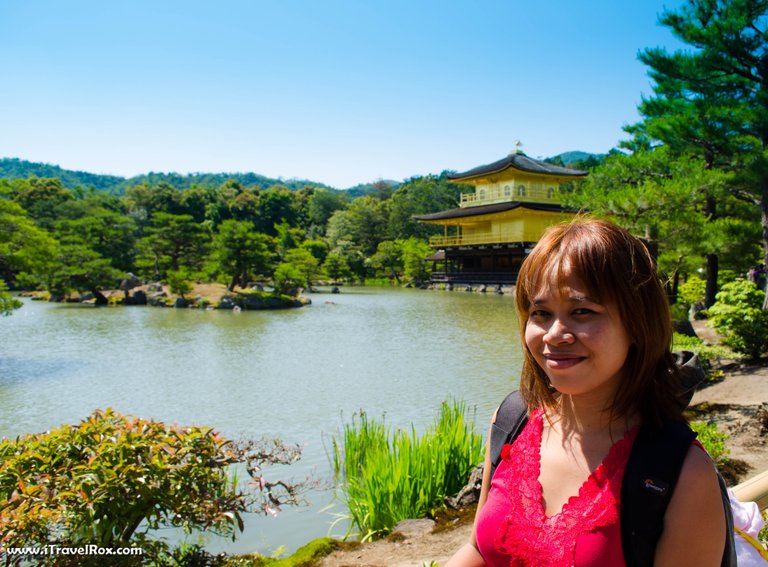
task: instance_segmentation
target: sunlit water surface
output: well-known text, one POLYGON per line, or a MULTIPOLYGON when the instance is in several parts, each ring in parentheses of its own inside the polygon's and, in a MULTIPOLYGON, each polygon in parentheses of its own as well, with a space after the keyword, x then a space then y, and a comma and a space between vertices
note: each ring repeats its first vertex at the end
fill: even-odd
MULTIPOLYGON (((200 311, 136 307, 97 308, 28 301, 10 317, 0 317, 0 436, 14 436, 79 421, 95 409, 110 407, 122 413, 187 425, 210 425, 231 438, 273 436, 304 446, 302 460, 278 473, 299 479, 310 473, 319 481, 331 478, 326 450, 331 436, 360 408, 372 415, 385 415, 390 426, 416 425, 420 430, 432 422, 443 399, 458 398, 470 404, 479 431, 484 434, 493 409, 517 381, 521 359, 513 297, 486 294, 382 288, 343 288, 342 294, 312 293, 312 305, 301 309, 261 312, 200 311)), ((340 511, 329 489, 317 489, 309 495, 310 506, 283 511, 277 518, 248 515, 245 532, 235 542, 207 537, 203 540, 210 551, 269 553, 283 545, 288 552, 316 537, 343 534, 344 523, 330 526, 340 511)), ((163 535, 176 542, 181 536, 174 532, 163 535)))

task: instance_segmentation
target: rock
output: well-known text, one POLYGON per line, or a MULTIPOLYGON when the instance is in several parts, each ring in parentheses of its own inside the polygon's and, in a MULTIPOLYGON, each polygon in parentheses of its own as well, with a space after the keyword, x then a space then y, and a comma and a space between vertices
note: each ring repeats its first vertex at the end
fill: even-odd
POLYGON ((132 289, 137 286, 141 285, 141 282, 135 274, 128 272, 128 277, 120 282, 119 286, 119 290, 123 291, 127 291, 132 289))
POLYGON ((430 519, 409 519, 398 522, 393 528, 393 532, 401 534, 407 538, 416 537, 421 537, 430 533, 431 533, 435 525, 435 521, 430 519))
POLYGON ((177 308, 185 308, 189 305, 186 299, 182 297, 177 297, 174 303, 174 307, 177 308))
POLYGON ((221 297, 218 307, 220 309, 226 309, 230 310, 234 308, 236 304, 233 298, 228 296, 221 297))
POLYGON ((448 497, 444 500, 448 506, 455 509, 462 509, 478 502, 482 485, 483 471, 483 465, 478 465, 470 474, 468 482, 459 492, 455 497, 448 497))
POLYGON ((127 305, 146 305, 148 301, 146 292, 142 290, 136 290, 133 294, 129 296, 126 302, 127 305))
POLYGON ((156 291, 147 295, 147 304, 154 306, 165 306, 166 304, 165 298, 168 297, 166 293, 162 291, 156 291))

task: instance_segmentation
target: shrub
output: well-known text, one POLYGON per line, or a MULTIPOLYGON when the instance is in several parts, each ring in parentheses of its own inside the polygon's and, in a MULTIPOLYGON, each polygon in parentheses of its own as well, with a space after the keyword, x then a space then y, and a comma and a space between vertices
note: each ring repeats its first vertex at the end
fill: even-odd
POLYGON ((705 344, 699 337, 692 337, 675 332, 673 339, 673 350, 687 350, 697 353, 705 369, 708 370, 711 366, 712 361, 720 359, 737 359, 742 358, 742 355, 723 345, 711 345, 705 344))
POLYGON ((696 276, 692 276, 687 281, 680 285, 679 290, 679 298, 681 302, 688 306, 705 301, 704 300, 706 287, 706 281, 696 276))
POLYGON ((384 423, 371 418, 362 412, 344 427, 341 439, 333 438, 333 463, 336 476, 340 483, 340 493, 347 506, 352 528, 357 528, 364 540, 388 533, 399 520, 422 517, 441 504, 445 497, 455 493, 464 486, 471 470, 483 459, 482 437, 474 431, 474 425, 465 420, 466 407, 463 403, 455 402, 451 404, 444 402, 434 423, 422 436, 418 436, 413 425, 409 431, 396 430, 393 435, 384 423))
POLYGON ((764 353, 768 351, 768 311, 762 309, 764 294, 754 283, 743 279, 739 279, 725 284, 716 296, 716 302, 708 311, 710 324, 720 333, 724 336, 723 342, 737 351, 745 354, 753 358, 758 358, 764 353))
POLYGON ((6 283, 0 278, 0 315, 10 315, 12 311, 21 307, 22 305, 21 301, 13 297, 8 293, 6 283))
POLYGON ((151 540, 151 530, 170 526, 209 531, 234 538, 243 528, 241 513, 248 511, 269 511, 284 503, 297 503, 301 485, 265 481, 259 473, 262 463, 290 463, 299 458, 299 449, 285 446, 277 440, 236 445, 209 428, 169 426, 162 423, 122 415, 108 409, 97 411, 77 425, 65 425, 43 434, 28 434, 15 440, 3 439, 0 446, 0 544, 5 547, 42 546, 48 544, 67 546, 90 544, 114 548, 140 545, 149 556, 159 556, 168 551, 165 542, 151 540), (254 481, 250 486, 253 490, 243 491, 228 467, 241 462, 254 481))
POLYGON ((188 270, 183 268, 175 271, 168 271, 167 278, 170 292, 178 295, 183 298, 193 290, 193 285, 191 282, 192 276, 188 270))

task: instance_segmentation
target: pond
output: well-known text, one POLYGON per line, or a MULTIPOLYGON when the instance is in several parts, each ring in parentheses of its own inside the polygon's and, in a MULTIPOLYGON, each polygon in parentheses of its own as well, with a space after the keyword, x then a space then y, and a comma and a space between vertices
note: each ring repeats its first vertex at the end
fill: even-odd
MULTIPOLYGON (((360 409, 374 416, 385 416, 388 425, 422 429, 432 422, 443 400, 455 398, 467 402, 483 436, 493 409, 518 381, 521 358, 513 296, 503 295, 390 288, 346 287, 337 295, 322 289, 310 295, 312 305, 294 310, 239 312, 133 307, 98 308, 24 300, 24 306, 9 317, 0 318, 0 435, 11 437, 81 420, 97 408, 113 407, 117 412, 187 425, 210 425, 230 438, 272 436, 303 446, 303 459, 280 473, 299 479, 309 473, 324 481, 331 475, 327 451, 331 436, 360 409)), ((208 537, 203 541, 211 551, 269 553, 282 545, 289 551, 316 537, 343 534, 343 525, 330 526, 342 509, 334 505, 330 490, 320 488, 309 494, 310 506, 283 511, 276 518, 249 515, 244 533, 234 542, 208 537)))

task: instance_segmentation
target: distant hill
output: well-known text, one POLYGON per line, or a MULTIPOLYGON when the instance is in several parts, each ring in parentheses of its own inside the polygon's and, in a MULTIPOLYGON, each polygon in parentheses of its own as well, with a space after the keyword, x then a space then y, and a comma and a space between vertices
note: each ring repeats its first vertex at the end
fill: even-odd
POLYGON ((333 190, 335 189, 322 183, 307 180, 291 179, 287 180, 271 178, 254 173, 196 173, 192 174, 164 173, 150 173, 128 178, 118 176, 97 174, 72 170, 67 170, 55 165, 31 162, 15 158, 0 158, 0 178, 9 179, 26 179, 30 177, 49 178, 59 178, 63 186, 72 189, 79 187, 92 188, 122 195, 128 187, 145 183, 151 186, 164 182, 183 190, 194 185, 218 187, 228 180, 234 179, 246 186, 257 186, 263 189, 278 184, 285 186, 294 191, 309 186, 333 190))
POLYGON ((265 189, 274 185, 282 185, 292 190, 298 190, 308 186, 332 190, 336 189, 322 183, 307 180, 293 179, 279 179, 271 178, 255 173, 199 173, 187 174, 152 172, 125 179, 113 188, 113 192, 120 194, 124 193, 127 188, 145 183, 150 186, 156 186, 163 181, 178 189, 183 190, 195 185, 200 186, 217 187, 229 180, 235 180, 247 187, 257 187, 265 189))
MULTIPOLYGON (((321 183, 308 180, 294 179, 271 178, 255 173, 201 173, 185 174, 152 172, 129 178, 64 169, 56 165, 26 161, 16 158, 0 158, 0 179, 25 179, 32 177, 60 179, 63 186, 72 189, 79 187, 101 190, 118 195, 124 194, 127 188, 145 183, 151 186, 164 182, 182 190, 195 185, 218 187, 228 180, 235 180, 248 187, 256 186, 263 189, 279 184, 295 191, 307 186, 332 190, 340 190, 321 183)), ((596 154, 580 151, 568 151, 543 161, 575 167, 593 167, 601 163, 606 154, 596 154)), ((352 198, 373 193, 392 193, 401 183, 389 180, 380 180, 375 182, 361 184, 342 190, 352 198)))
POLYGON ((580 163, 594 164, 601 163, 606 156, 606 154, 597 154, 580 151, 568 151, 546 159, 545 161, 552 162, 556 162, 559 160, 564 166, 569 166, 580 163))
POLYGON ((59 178, 65 187, 73 189, 78 186, 95 188, 101 190, 111 191, 113 187, 125 181, 123 177, 108 175, 94 174, 80 171, 66 170, 56 165, 31 162, 14 158, 0 158, 0 178, 11 179, 26 179, 30 177, 47 178, 59 178))

